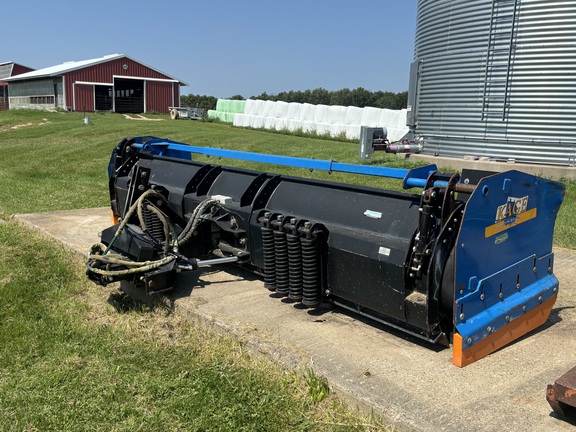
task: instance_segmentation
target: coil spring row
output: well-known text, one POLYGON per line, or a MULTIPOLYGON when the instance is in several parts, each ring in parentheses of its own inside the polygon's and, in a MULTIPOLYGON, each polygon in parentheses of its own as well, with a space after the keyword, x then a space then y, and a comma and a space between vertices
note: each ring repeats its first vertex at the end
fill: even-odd
POLYGON ((289 292, 288 297, 293 300, 297 301, 301 301, 303 297, 303 275, 302 252, 301 242, 299 236, 294 234, 288 233, 286 235, 288 247, 289 280, 289 292))
MULTIPOLYGON (((164 231, 164 227, 158 216, 157 216, 145 207, 142 212, 144 221, 148 229, 148 232, 153 239, 158 242, 161 243, 165 242, 166 238, 164 231)), ((145 201, 146 203, 149 201, 145 201)))
POLYGON ((264 286, 271 291, 275 291, 276 287, 276 281, 275 258, 274 250, 275 250, 273 230, 265 226, 261 226, 264 257, 264 286))
POLYGON ((303 233, 296 230, 296 220, 291 218, 291 232, 285 232, 289 228, 282 224, 283 218, 280 214, 275 221, 271 223, 269 213, 264 218, 261 228, 264 258, 264 267, 265 287, 296 301, 300 301, 307 307, 318 307, 321 301, 320 272, 318 239, 308 230, 303 233))
POLYGON ((288 248, 286 234, 282 231, 274 231, 275 258, 276 280, 276 292, 283 295, 287 295, 289 291, 289 273, 288 248))

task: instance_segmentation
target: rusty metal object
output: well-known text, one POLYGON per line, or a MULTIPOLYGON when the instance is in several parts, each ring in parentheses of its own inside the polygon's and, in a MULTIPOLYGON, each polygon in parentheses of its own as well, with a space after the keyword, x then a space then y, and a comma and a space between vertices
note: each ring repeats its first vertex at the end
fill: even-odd
POLYGON ((554 385, 548 385, 546 395, 547 400, 556 414, 576 420, 576 367, 572 369, 555 381, 554 385))

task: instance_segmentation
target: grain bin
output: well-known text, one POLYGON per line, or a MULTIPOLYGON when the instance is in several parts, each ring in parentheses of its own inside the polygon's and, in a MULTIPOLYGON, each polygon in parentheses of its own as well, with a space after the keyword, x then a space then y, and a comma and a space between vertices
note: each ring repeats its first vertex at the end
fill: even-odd
POLYGON ((576 76, 573 72, 576 68, 576 1, 530 0, 419 0, 415 45, 415 60, 411 68, 408 124, 414 132, 423 154, 458 158, 466 156, 487 157, 493 160, 551 164, 572 166, 576 164, 576 76))

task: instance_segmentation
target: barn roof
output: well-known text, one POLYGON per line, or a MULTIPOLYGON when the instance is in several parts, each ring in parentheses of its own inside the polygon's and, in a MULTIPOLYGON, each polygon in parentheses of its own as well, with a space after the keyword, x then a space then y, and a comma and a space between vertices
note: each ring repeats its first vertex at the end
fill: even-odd
POLYGON ((0 80, 5 81, 9 77, 11 77, 13 72, 14 66, 19 66, 28 69, 34 69, 11 61, 3 61, 5 62, 0 62, 0 80))
POLYGON ((161 71, 129 57, 124 54, 111 54, 98 58, 79 61, 70 61, 57 65, 21 74, 5 79, 5 81, 17 81, 29 79, 49 77, 60 76, 66 73, 118 59, 126 58, 141 64, 153 70, 179 82, 183 85, 188 85, 188 84, 161 71))

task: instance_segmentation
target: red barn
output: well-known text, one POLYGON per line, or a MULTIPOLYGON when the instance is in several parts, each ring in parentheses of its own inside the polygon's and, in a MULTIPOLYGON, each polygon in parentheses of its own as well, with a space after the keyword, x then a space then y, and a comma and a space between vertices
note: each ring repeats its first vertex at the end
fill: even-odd
POLYGON ((35 70, 34 69, 12 62, 0 62, 0 111, 9 109, 8 97, 8 84, 5 79, 13 76, 31 71, 35 70))
POLYGON ((81 61, 68 62, 54 66, 25 73, 5 79, 9 84, 9 100, 11 109, 26 108, 55 109, 60 108, 76 111, 90 112, 97 111, 113 111, 119 113, 142 113, 152 111, 168 113, 168 106, 179 106, 180 87, 188 84, 122 54, 113 54, 100 58, 81 61))

